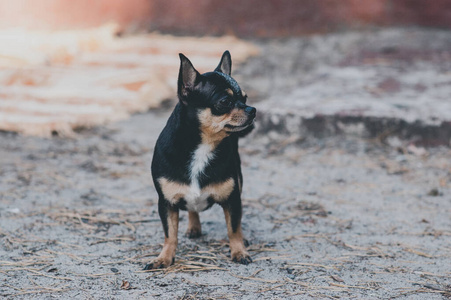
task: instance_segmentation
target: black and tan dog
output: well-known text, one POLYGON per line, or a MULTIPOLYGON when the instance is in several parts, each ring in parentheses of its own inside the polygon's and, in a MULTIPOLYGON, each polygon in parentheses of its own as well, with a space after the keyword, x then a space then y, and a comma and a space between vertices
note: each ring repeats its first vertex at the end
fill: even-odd
POLYGON ((212 72, 201 74, 195 69, 189 59, 180 53, 181 61, 178 82, 178 95, 179 101, 157 141, 152 162, 152 176, 159 198, 159 212, 165 235, 164 246, 159 256, 144 268, 149 269, 167 267, 173 263, 178 240, 179 209, 187 210, 189 219, 187 234, 190 238, 200 237, 201 227, 199 212, 206 210, 216 203, 222 206, 225 216, 233 261, 246 265, 252 261, 244 246, 241 226, 242 208, 241 199, 242 177, 238 147, 238 138, 252 131, 257 109, 246 105, 247 96, 231 76, 231 60, 230 53, 225 51, 216 69, 212 72))

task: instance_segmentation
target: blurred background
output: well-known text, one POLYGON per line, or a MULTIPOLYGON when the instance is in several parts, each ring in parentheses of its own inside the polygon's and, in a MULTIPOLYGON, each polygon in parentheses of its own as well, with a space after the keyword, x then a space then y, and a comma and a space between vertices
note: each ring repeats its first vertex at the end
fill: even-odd
POLYGON ((38 3, 32 0, 19 0, 14 2, 3 0, 0 3, 0 26, 4 28, 21 26, 30 29, 67 29, 96 27, 108 22, 117 22, 123 30, 155 30, 163 32, 194 35, 216 35, 231 34, 242 37, 275 37, 326 32, 343 29, 360 28, 371 26, 396 26, 414 25, 444 27, 449 28, 451 24, 451 2, 447 0, 369 0, 365 1, 353 0, 314 0, 298 1, 294 0, 264 1, 253 0, 241 1, 233 0, 229 1, 189 0, 183 2, 172 0, 99 0, 95 1, 43 0, 38 3))
POLYGON ((131 0, 0 0, 0 299, 39 299, 58 297, 62 299, 154 299, 231 299, 322 299, 326 298, 389 299, 442 299, 450 296, 451 222, 451 0, 131 0), (195 241, 182 236, 188 222, 185 214, 180 214, 180 243, 175 264, 168 270, 142 274, 142 267, 160 252, 164 234, 158 214, 158 197, 150 174, 153 146, 176 101, 176 84, 180 52, 188 56, 200 73, 215 69, 224 50, 230 50, 233 62, 232 74, 249 97, 248 103, 257 108, 256 130, 239 142, 244 182, 243 195, 243 229, 254 263, 248 267, 231 263, 222 208, 216 206, 201 216, 204 235, 195 241))
POLYGON ((76 127, 87 127, 126 118, 131 113, 144 111, 174 97, 179 51, 189 56, 200 71, 206 71, 215 66, 222 52, 227 49, 231 51, 235 66, 246 63, 243 67, 234 68, 238 79, 245 78, 245 86, 256 101, 261 101, 261 130, 302 131, 326 132, 349 129, 348 122, 363 124, 365 134, 379 134, 388 122, 392 129, 408 137, 430 135, 430 125, 439 129, 426 143, 447 143, 451 132, 446 112, 451 110, 448 100, 450 76, 447 69, 451 60, 451 39, 448 32, 451 27, 451 0, 346 0, 214 1, 112 0, 80 1, 58 0, 22 0, 14 1, 0 0, 0 129, 34 135, 47 136, 54 134, 70 136, 76 127), (407 126, 418 121, 424 122, 428 132, 407 126), (292 117, 292 123, 285 121, 288 111, 292 117), (278 102, 278 111, 274 110, 274 101, 278 102))

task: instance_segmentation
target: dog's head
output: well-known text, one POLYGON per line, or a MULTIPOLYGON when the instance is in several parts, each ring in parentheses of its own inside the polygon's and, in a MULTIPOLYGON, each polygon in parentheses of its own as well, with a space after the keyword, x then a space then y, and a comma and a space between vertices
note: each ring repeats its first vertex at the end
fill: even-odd
POLYGON ((230 53, 225 51, 216 69, 212 72, 201 74, 195 69, 189 59, 180 53, 180 58, 181 62, 178 80, 178 95, 181 105, 185 106, 197 119, 203 132, 208 132, 212 134, 228 135, 238 131, 241 134, 251 132, 256 114, 256 108, 246 105, 247 96, 234 79, 230 76, 232 63, 230 53))

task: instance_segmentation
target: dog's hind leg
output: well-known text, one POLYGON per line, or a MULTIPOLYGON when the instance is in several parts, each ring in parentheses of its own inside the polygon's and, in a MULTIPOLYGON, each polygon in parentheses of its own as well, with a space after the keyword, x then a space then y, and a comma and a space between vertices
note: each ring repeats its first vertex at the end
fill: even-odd
POLYGON ((202 233, 201 229, 201 225, 199 215, 199 213, 190 211, 188 213, 188 220, 189 220, 188 224, 188 228, 186 234, 189 238, 196 238, 200 237, 202 233))

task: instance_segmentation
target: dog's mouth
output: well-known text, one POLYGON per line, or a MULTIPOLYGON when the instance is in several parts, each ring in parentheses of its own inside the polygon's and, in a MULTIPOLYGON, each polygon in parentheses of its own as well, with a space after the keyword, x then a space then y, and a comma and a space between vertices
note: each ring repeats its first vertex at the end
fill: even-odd
POLYGON ((234 125, 226 124, 225 127, 226 128, 228 132, 238 132, 243 130, 254 124, 255 118, 252 118, 248 120, 243 124, 241 125, 234 125))

